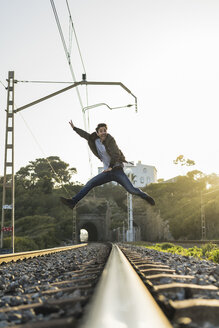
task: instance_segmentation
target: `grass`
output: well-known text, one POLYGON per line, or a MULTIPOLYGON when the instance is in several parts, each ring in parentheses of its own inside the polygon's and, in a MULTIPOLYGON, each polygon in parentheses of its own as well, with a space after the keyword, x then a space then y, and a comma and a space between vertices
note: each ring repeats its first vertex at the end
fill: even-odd
POLYGON ((183 256, 192 256, 201 260, 202 259, 208 260, 212 261, 216 263, 219 263, 219 249, 218 245, 211 243, 205 244, 200 247, 195 246, 190 248, 185 248, 181 246, 173 244, 174 243, 162 243, 152 244, 145 242, 134 242, 136 243, 131 243, 137 246, 141 246, 163 252, 182 255, 183 256))

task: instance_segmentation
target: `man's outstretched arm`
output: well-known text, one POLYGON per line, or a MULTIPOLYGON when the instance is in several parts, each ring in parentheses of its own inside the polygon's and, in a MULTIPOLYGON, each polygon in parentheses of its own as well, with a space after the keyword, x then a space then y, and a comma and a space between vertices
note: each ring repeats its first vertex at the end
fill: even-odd
POLYGON ((72 128, 73 130, 75 126, 74 125, 71 119, 69 122, 69 123, 72 128))
POLYGON ((79 128, 75 127, 72 121, 72 119, 69 123, 73 130, 81 136, 81 137, 86 139, 87 141, 89 138, 90 134, 87 132, 79 128))

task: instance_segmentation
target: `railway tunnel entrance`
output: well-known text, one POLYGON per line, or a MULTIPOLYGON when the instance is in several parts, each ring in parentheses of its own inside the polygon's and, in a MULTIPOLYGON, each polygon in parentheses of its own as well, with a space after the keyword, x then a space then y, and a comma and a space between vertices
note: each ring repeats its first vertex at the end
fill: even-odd
POLYGON ((82 232, 82 230, 86 230, 88 236, 87 241, 90 242, 99 242, 106 241, 107 238, 106 233, 106 220, 105 216, 100 217, 100 216, 89 214, 82 214, 84 215, 79 215, 77 219, 77 232, 78 240, 81 240, 81 235, 82 233, 85 237, 85 232, 82 232))
POLYGON ((104 242, 110 240, 110 232, 109 227, 110 225, 111 213, 109 209, 108 202, 104 201, 100 201, 95 203, 96 207, 93 208, 93 211, 90 210, 91 206, 86 206, 85 208, 86 202, 84 206, 77 208, 76 221, 76 230, 77 240, 80 241, 80 235, 83 234, 82 230, 86 230, 88 235, 88 242, 104 242))
POLYGON ((90 222, 87 222, 81 227, 80 232, 80 237, 81 241, 86 238, 88 242, 95 241, 99 241, 97 228, 94 223, 90 222))

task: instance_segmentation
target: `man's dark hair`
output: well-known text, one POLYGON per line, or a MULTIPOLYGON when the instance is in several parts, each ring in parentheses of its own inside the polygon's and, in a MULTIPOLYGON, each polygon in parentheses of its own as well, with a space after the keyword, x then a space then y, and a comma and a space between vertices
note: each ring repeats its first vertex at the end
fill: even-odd
POLYGON ((104 127, 107 129, 107 125, 104 123, 99 123, 96 128, 96 132, 98 132, 99 128, 104 127))

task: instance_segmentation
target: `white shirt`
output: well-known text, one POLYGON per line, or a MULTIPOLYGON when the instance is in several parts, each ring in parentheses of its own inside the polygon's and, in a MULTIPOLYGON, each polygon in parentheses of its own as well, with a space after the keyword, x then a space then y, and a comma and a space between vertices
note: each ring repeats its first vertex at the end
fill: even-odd
POLYGON ((104 145, 100 140, 98 137, 95 141, 95 146, 96 144, 97 151, 100 157, 100 158, 104 165, 104 170, 108 169, 110 164, 111 158, 106 151, 106 149, 104 145))

